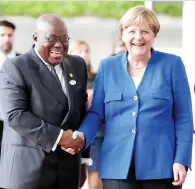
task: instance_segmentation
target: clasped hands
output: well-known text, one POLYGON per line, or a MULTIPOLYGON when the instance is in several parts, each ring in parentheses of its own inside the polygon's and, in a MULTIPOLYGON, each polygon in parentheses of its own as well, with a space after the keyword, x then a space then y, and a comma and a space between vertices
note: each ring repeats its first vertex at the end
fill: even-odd
POLYGON ((81 150, 85 145, 85 140, 84 136, 82 132, 74 131, 73 133, 73 131, 69 129, 70 130, 63 131, 62 137, 61 138, 59 142, 59 144, 61 147, 61 149, 73 155, 79 153, 81 150))

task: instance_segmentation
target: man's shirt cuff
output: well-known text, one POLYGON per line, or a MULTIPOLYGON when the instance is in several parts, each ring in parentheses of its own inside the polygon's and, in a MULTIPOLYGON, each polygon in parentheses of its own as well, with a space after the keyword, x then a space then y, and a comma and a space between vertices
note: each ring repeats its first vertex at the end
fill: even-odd
POLYGON ((81 164, 85 164, 89 166, 91 166, 93 164, 93 160, 90 158, 81 158, 81 164))
POLYGON ((60 140, 63 134, 63 130, 61 129, 60 133, 52 149, 52 151, 55 151, 60 140))

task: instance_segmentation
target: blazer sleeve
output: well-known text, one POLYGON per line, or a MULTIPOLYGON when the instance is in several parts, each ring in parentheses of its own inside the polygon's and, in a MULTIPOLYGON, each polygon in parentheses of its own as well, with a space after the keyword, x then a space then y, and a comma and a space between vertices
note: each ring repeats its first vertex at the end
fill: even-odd
MULTIPOLYGON (((90 152, 90 148, 92 147, 88 146, 87 148, 83 150, 81 154, 81 158, 90 158, 91 157, 90 152)), ((86 106, 84 106, 84 110, 83 111, 86 116, 88 104, 87 102, 88 100, 87 87, 86 88, 86 93, 85 94, 86 98, 85 102, 86 106)))
POLYGON ((173 114, 175 126, 176 140, 175 153, 175 157, 174 162, 182 164, 190 168, 191 168, 192 154, 193 132, 193 121, 192 106, 190 90, 186 73, 184 65, 180 57, 179 56, 173 67, 172 78, 172 82, 173 104, 173 114))
MULTIPOLYGON (((87 105, 88 99, 87 86, 88 76, 86 64, 83 58, 82 58, 78 56, 74 56, 80 65, 82 65, 82 67, 80 67, 79 71, 82 70, 83 70, 82 75, 82 77, 84 81, 83 83, 84 83, 83 87, 85 91, 84 98, 84 103, 85 105, 83 106, 83 110, 81 111, 82 115, 81 117, 84 118, 86 115, 88 107, 87 105)), ((89 148, 87 148, 83 150, 82 150, 81 154, 81 158, 90 158, 90 146, 87 147, 89 148)))
POLYGON ((86 147, 87 147, 91 144, 98 132, 101 128, 104 121, 104 95, 105 97, 104 90, 104 79, 103 60, 100 64, 96 78, 94 88, 92 103, 86 116, 84 120, 79 129, 80 132, 83 132, 86 140, 86 147))
MULTIPOLYGON (((87 85, 88 77, 86 63, 84 64, 85 66, 84 70, 86 71, 84 71, 85 75, 84 73, 85 77, 85 98, 86 96, 85 100, 85 104, 83 112, 84 112, 84 115, 86 115, 88 107, 88 100, 87 85)), ((82 150, 81 157, 84 158, 90 158, 91 157, 90 152, 91 146, 88 146, 83 152, 82 150)))
MULTIPOLYGON (((83 150, 81 154, 81 158, 90 158, 91 157, 90 152, 90 148, 92 147, 88 146, 87 148, 83 150)), ((86 95, 85 93, 86 98, 85 102, 87 103, 85 103, 86 105, 84 108, 83 112, 85 112, 85 116, 87 112, 87 108, 88 102, 87 104, 88 99, 87 101, 88 98, 87 91, 86 89, 86 95)))
POLYGON ((0 96, 2 107, 2 112, 4 120, 7 126, 11 127, 14 130, 21 136, 33 141, 45 151, 50 152, 57 139, 60 132, 60 128, 48 123, 32 114, 29 109, 28 97, 29 93, 28 88, 26 85, 25 81, 16 64, 15 59, 12 60, 13 62, 10 60, 4 63, 0 71, 0 96))

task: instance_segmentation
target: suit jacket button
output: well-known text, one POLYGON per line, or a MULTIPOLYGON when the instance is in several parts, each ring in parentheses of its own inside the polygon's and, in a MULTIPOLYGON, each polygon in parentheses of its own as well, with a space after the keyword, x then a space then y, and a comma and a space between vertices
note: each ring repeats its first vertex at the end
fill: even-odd
POLYGON ((132 129, 131 131, 132 133, 136 133, 136 129, 132 129))
POLYGON ((139 97, 135 96, 132 98, 136 101, 138 98, 139 97))

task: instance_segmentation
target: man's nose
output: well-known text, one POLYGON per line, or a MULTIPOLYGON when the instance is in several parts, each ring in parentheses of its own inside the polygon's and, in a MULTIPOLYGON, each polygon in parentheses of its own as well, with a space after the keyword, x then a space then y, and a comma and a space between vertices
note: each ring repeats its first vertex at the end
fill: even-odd
POLYGON ((54 44, 55 47, 63 47, 63 46, 62 42, 58 39, 54 44))

